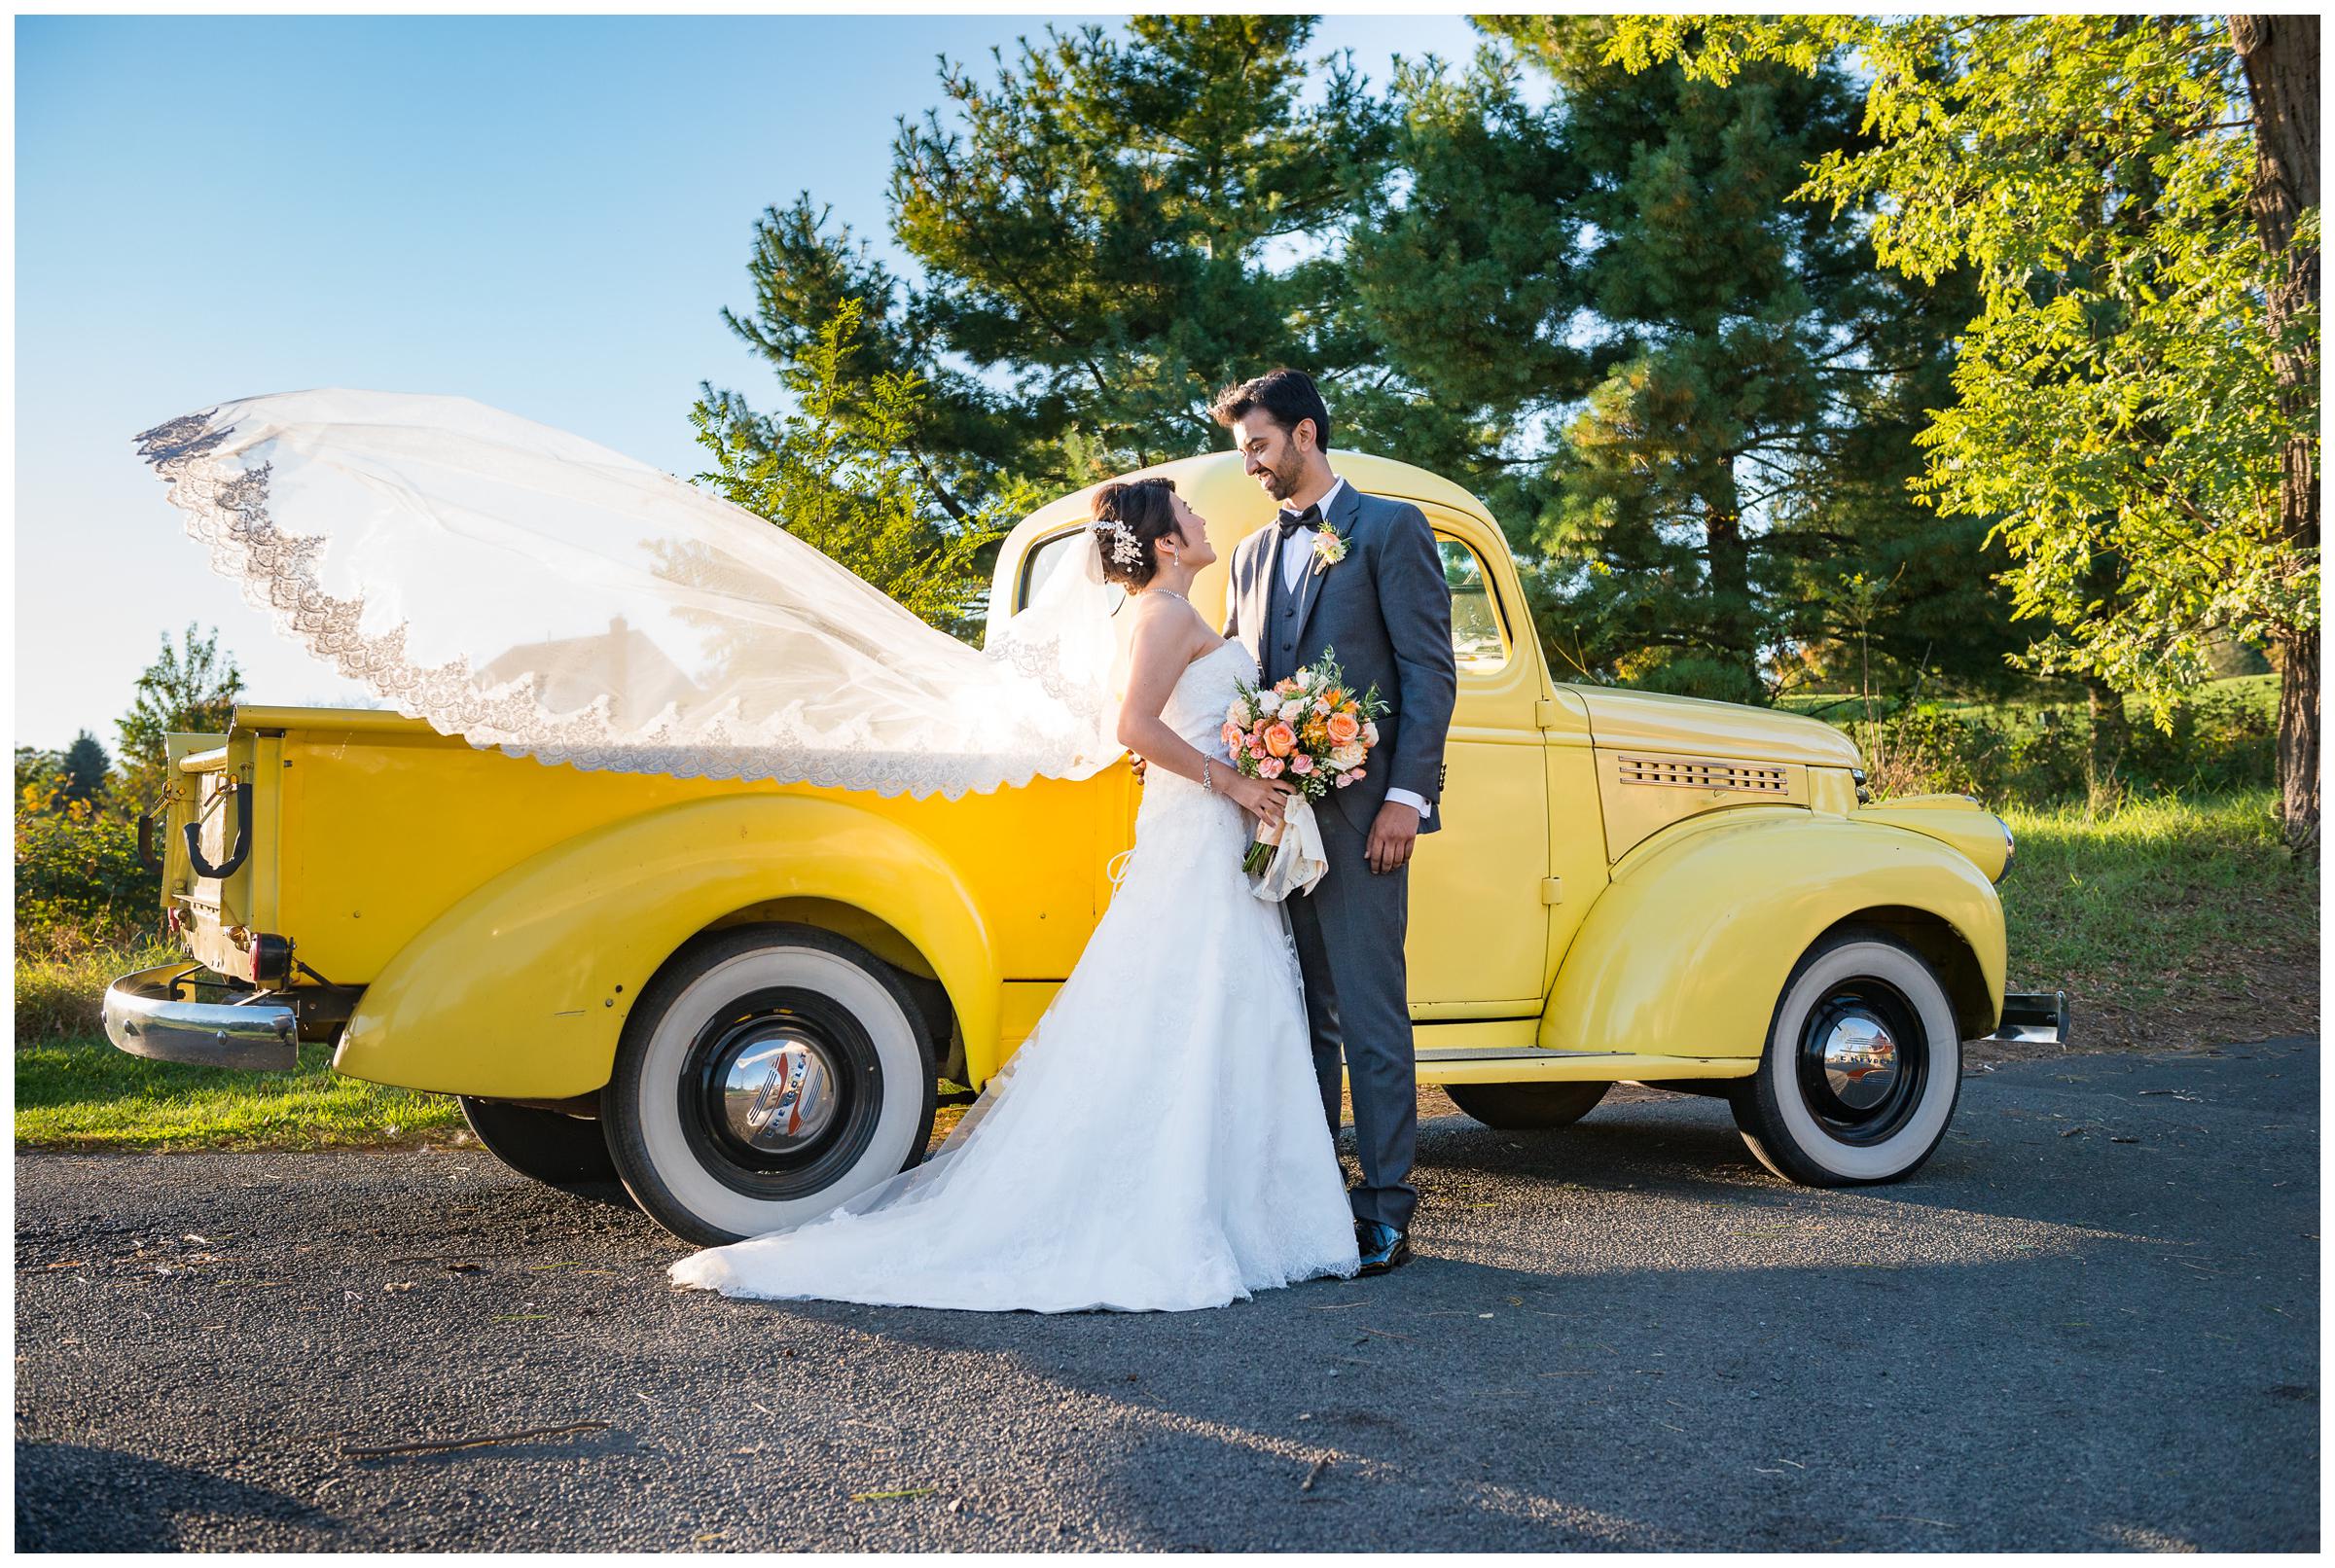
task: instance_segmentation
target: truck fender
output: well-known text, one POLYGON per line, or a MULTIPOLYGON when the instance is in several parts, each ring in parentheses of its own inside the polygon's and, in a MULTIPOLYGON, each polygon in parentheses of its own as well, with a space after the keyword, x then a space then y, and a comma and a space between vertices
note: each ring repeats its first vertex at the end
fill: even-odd
POLYGON ((688 940, 727 914, 777 898, 817 898, 853 906, 892 927, 919 951, 947 991, 967 1042, 987 1042, 996 1033, 1001 980, 988 924, 962 880, 929 843, 897 823, 841 801, 757 794, 677 803, 595 829, 547 848, 477 888, 432 921, 386 964, 352 1015, 333 1062, 338 1072, 382 1084, 481 1097, 565 1098, 603 1087, 629 1009, 660 966, 688 940))
POLYGON ((1983 1011, 1990 1030, 2002 994, 2006 948, 1996 889, 1971 860, 1935 838, 1898 828, 1792 811, 1747 810, 1707 817, 1650 841, 1623 859, 1563 958, 1540 1024, 1537 1045, 1555 1050, 1757 1058, 1763 1051, 1778 997, 1799 958, 1830 927, 1862 914, 1934 941, 1941 925, 1969 949, 1985 998, 1957 1003, 1967 1022, 1983 1011))

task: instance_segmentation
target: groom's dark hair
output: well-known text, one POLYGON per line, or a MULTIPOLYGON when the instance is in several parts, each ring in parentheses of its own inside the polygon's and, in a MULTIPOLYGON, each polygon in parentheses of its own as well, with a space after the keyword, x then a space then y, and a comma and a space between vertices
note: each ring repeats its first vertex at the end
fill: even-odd
POLYGON ((1259 376, 1224 389, 1212 404, 1210 412, 1219 424, 1229 429, 1236 420, 1260 410, 1285 431, 1293 431, 1299 422, 1310 419, 1314 423, 1316 447, 1325 451, 1331 447, 1331 423, 1326 406, 1312 379, 1302 372, 1287 368, 1277 368, 1259 376))

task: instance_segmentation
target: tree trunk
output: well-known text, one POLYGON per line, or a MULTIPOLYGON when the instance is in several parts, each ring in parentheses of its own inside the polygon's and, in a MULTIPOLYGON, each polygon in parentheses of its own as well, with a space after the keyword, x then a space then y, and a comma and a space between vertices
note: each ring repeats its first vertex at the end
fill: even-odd
POLYGON ((2095 674, 2083 678, 2087 693, 2090 730, 2087 787, 2090 803, 2096 810, 2112 806, 2121 794, 2116 775, 2130 742, 2130 726, 2122 694, 2095 674))
POLYGON ((1759 667, 1758 636, 1749 582, 1749 547, 1744 535, 1731 464, 1722 464, 1706 507, 1706 581, 1712 599, 1712 635, 1726 661, 1737 667, 1743 687, 1742 701, 1758 701, 1764 688, 1759 667))
MULTIPOLYGON (((2299 214, 2319 202, 2318 160, 2319 20, 2309 14, 2230 17, 2230 37, 2245 65, 2257 129, 2257 157, 2250 205, 2265 251, 2278 263, 2267 298, 2266 323, 2274 341, 2279 406, 2289 426, 2281 456, 2281 531, 2289 547, 2288 571, 2300 574, 2317 561, 2319 542, 2319 516, 2313 403, 2317 388, 2317 332, 2292 334, 2295 323, 2316 320, 2319 297, 2318 248, 2286 256, 2299 214)), ((2279 757, 2282 816, 2287 842, 2299 851, 2317 854, 2319 806, 2319 656, 2317 627, 2287 627, 2277 633, 2281 672, 2279 757)))

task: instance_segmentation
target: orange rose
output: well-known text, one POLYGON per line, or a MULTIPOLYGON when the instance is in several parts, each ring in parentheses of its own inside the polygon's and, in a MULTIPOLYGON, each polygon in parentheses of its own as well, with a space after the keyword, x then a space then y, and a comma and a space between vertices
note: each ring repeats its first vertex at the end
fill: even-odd
POLYGON ((1333 744, 1343 746, 1354 740, 1360 733, 1360 723, 1349 713, 1342 711, 1332 715, 1327 722, 1328 735, 1333 744))
POLYGON ((1296 736, 1288 725, 1284 723, 1275 723, 1266 731, 1265 738, 1266 750, 1274 757, 1286 757, 1296 746, 1296 736))

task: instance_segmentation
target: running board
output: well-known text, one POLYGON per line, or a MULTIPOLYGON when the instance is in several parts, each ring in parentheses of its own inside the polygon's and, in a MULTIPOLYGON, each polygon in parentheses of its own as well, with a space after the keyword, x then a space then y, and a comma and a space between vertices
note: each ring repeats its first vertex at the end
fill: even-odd
POLYGON ((1419 1048, 1415 1052, 1419 1082, 1440 1084, 1500 1084, 1504 1083, 1694 1080, 1747 1077, 1757 1070, 1757 1057, 1709 1058, 1624 1052, 1599 1052, 1455 1048, 1419 1048))

